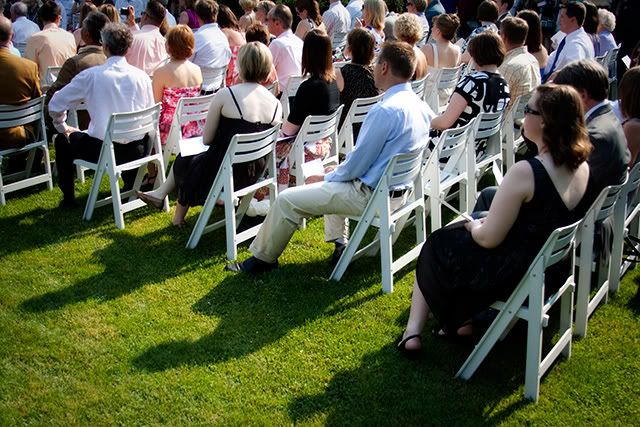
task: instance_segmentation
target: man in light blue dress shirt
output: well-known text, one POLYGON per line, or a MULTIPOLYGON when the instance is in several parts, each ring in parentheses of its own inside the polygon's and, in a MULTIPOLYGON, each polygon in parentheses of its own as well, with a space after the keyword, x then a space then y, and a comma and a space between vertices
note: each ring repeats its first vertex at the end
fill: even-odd
MULTIPOLYGON (((228 265, 228 270, 255 273, 265 272, 277 268, 277 261, 303 218, 325 214, 325 241, 336 243, 334 259, 341 253, 348 240, 348 223, 345 216, 362 214, 387 165, 394 155, 419 150, 427 145, 433 111, 412 91, 409 81, 415 70, 416 59, 412 48, 404 42, 387 42, 383 46, 374 71, 375 85, 385 93, 382 101, 371 109, 363 124, 354 149, 334 171, 328 174, 309 177, 307 181, 313 184, 290 188, 279 194, 250 248, 253 256, 243 262, 228 265)), ((406 182, 394 190, 391 196, 401 200, 412 183, 406 182)))

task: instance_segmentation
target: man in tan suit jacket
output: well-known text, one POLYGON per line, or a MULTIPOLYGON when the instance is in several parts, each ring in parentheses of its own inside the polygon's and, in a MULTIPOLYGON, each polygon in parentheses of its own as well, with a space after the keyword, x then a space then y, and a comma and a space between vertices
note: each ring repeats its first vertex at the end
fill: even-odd
MULTIPOLYGON (((38 68, 34 62, 19 57, 11 53, 9 49, 12 35, 11 21, 0 15, 0 80, 2 87, 0 91, 0 105, 18 105, 40 96, 41 92, 39 85, 38 68)), ((28 125, 5 129, 0 129, 0 150, 23 147, 28 141, 34 139, 34 128, 28 125)))
MULTIPOLYGON (((106 15, 101 12, 93 11, 85 19, 82 25, 81 36, 86 45, 79 49, 78 54, 66 60, 61 69, 56 80, 47 91, 45 101, 47 107, 53 95, 58 91, 70 83, 75 76, 84 70, 105 63, 106 57, 102 49, 100 33, 103 28, 109 21, 106 15)), ((82 110, 78 112, 79 129, 87 129, 90 119, 86 111, 82 110)), ((53 133, 57 133, 53 127, 49 114, 47 112, 46 116, 48 127, 53 133)))

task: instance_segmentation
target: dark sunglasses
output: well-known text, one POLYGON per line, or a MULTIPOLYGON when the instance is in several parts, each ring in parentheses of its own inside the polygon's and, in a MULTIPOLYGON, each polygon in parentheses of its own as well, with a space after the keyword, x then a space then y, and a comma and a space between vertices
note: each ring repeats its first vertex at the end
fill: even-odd
POLYGON ((532 109, 527 103, 524 108, 524 115, 529 114, 539 116, 542 114, 539 111, 532 109))

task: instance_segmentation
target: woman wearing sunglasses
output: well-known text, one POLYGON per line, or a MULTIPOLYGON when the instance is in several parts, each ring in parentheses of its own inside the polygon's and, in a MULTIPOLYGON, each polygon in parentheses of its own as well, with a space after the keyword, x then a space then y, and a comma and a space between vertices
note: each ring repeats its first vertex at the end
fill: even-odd
POLYGON ((481 219, 458 222, 433 232, 423 247, 417 265, 410 313, 405 331, 398 343, 398 349, 410 356, 417 355, 422 346, 421 335, 429 312, 433 312, 441 325, 433 330, 435 336, 470 335, 473 331, 470 322, 474 315, 489 307, 496 299, 508 297, 519 282, 548 237, 554 229, 573 223, 583 217, 593 198, 588 188, 590 171, 586 161, 591 149, 583 117, 584 113, 578 93, 571 87, 551 84, 538 87, 527 106, 524 124, 524 133, 538 148, 538 156, 517 163, 508 171, 494 197, 487 215, 481 219))

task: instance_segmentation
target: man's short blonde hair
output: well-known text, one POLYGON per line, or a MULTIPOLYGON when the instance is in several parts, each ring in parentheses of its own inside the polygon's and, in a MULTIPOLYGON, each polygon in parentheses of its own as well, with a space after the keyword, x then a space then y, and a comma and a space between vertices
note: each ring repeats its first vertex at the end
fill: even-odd
POLYGON ((258 2, 258 0, 239 0, 239 4, 242 9, 246 11, 250 10, 252 11, 256 9, 258 2))
POLYGON ((261 83, 267 80, 272 69, 272 56, 268 47, 259 42, 249 42, 241 47, 238 54, 239 77, 245 82, 261 83))
POLYGON ((408 13, 402 13, 397 19, 394 25, 394 36, 399 40, 414 45, 423 37, 423 28, 416 14, 408 13))

